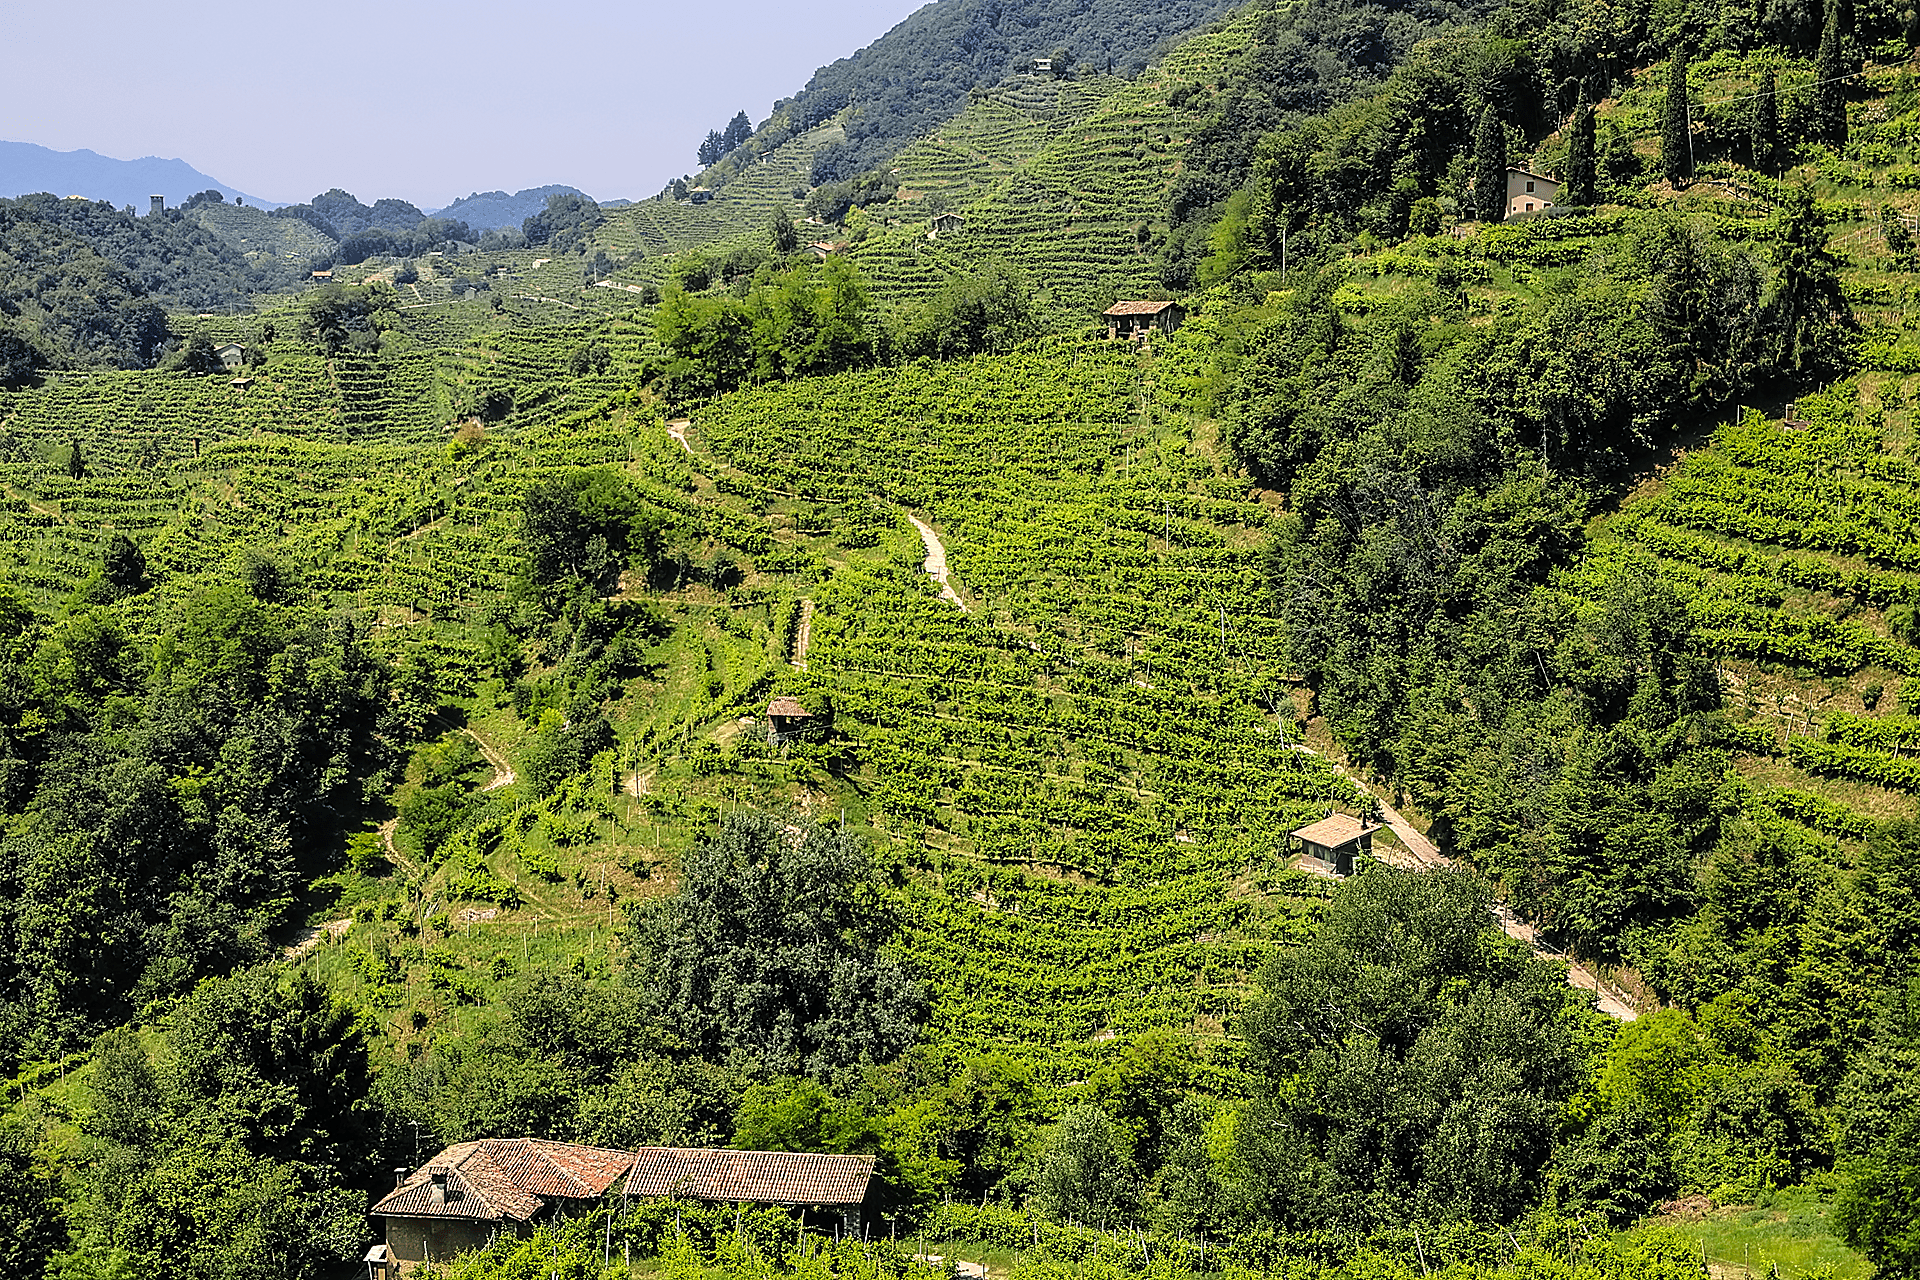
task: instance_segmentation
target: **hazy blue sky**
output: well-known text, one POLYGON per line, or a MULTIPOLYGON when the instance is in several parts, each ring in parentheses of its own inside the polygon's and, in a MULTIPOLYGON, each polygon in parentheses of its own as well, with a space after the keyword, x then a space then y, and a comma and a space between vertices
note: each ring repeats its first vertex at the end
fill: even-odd
POLYGON ((390 195, 432 208, 474 191, 569 183, 601 199, 649 196, 673 176, 694 171, 700 138, 744 108, 757 126, 775 99, 796 93, 816 67, 870 43, 918 6, 920 0, 841 0, 805 5, 759 0, 552 1, 546 4, 423 0, 350 0, 324 5, 177 6, 122 0, 9 4, 6 104, 0 111, 0 137, 65 150, 87 148, 116 158, 179 157, 208 175, 264 199, 295 203, 336 185, 369 202, 390 195))

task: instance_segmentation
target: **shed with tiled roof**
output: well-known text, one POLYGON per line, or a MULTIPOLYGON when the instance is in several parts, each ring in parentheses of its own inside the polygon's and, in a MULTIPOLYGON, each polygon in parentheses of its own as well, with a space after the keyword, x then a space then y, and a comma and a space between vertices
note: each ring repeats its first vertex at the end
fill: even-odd
POLYGON ((772 699, 767 707, 768 736, 770 744, 777 745, 798 738, 810 736, 826 729, 831 723, 830 717, 814 715, 799 699, 785 696, 772 699))
POLYGON ((874 1156, 653 1147, 636 1150, 626 1186, 629 1198, 685 1198, 819 1208, 837 1212, 852 1226, 867 1195, 875 1164, 874 1156))
POLYGON ((1343 876, 1353 874, 1356 857, 1371 856, 1371 837, 1380 827, 1350 814, 1335 812, 1314 823, 1290 832, 1290 838, 1299 842, 1303 855, 1326 863, 1335 873, 1343 876))
POLYGON ((1101 314, 1108 324, 1109 340, 1121 338, 1142 339, 1155 330, 1170 334, 1183 322, 1185 310, 1173 301, 1118 301, 1101 314))
POLYGON ((380 1280, 394 1280, 427 1263, 444 1261, 463 1251, 483 1247, 502 1230, 520 1234, 539 1218, 586 1208, 606 1194, 631 1168, 635 1158, 630 1152, 527 1138, 479 1140, 450 1146, 419 1169, 398 1178, 395 1188, 372 1207, 371 1214, 385 1219, 388 1260, 380 1280))

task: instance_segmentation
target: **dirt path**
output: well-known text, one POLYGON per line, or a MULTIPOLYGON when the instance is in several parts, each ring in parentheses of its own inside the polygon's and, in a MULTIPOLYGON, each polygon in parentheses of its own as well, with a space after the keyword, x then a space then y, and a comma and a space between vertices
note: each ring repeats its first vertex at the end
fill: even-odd
MULTIPOLYGON (((1537 954, 1563 961, 1567 966, 1569 984, 1584 991, 1591 991, 1601 1012, 1620 1021, 1635 1021, 1638 1013, 1624 993, 1602 981, 1595 972, 1545 942, 1534 926, 1522 920, 1506 904, 1496 902, 1493 910, 1504 932, 1531 947, 1537 954)), ((1406 859, 1393 858, 1385 851, 1376 851, 1384 860, 1413 868, 1450 867, 1456 864, 1441 854, 1435 845, 1383 799, 1374 795, 1384 822, 1409 853, 1406 859)), ((1372 788, 1351 774, 1337 762, 1329 761, 1338 773, 1372 795, 1372 788)), ((1317 756, 1321 754, 1297 743, 1294 750, 1317 756)))
POLYGON ((667 425, 667 431, 670 437, 678 443, 687 453, 691 457, 696 456, 687 438, 687 431, 692 425, 689 419, 671 420, 667 425))
POLYGON ((298 938, 283 951, 283 958, 290 961, 295 960, 311 951, 325 939, 339 939, 350 929, 351 920, 344 918, 304 930, 298 938))
POLYGON ((463 732, 475 743, 495 774, 494 778, 482 788, 482 792, 490 792, 513 784, 516 776, 510 762, 499 750, 482 738, 470 728, 463 728, 463 732))
POLYGON ((925 570, 939 585, 941 598, 949 600, 964 612, 968 611, 968 607, 949 583, 949 574, 945 549, 933 529, 911 513, 907 513, 907 517, 919 533, 927 552, 924 564, 925 570))
POLYGON ((803 672, 807 669, 806 657, 810 645, 811 625, 814 609, 812 598, 802 598, 799 623, 797 628, 792 665, 803 672))

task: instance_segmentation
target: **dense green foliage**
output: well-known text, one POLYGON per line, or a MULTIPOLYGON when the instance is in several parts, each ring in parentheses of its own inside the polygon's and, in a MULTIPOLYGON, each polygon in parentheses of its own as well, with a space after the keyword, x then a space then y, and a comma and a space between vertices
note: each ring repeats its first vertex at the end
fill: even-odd
POLYGON ((880 951, 895 930, 859 844, 812 825, 793 835, 769 816, 736 814, 724 820, 714 837, 701 843, 685 866, 680 891, 637 922, 637 978, 661 1017, 697 1050, 714 1057, 743 1056, 765 1072, 827 1074, 853 1066, 891 1061, 914 1041, 924 999, 899 962, 880 951))

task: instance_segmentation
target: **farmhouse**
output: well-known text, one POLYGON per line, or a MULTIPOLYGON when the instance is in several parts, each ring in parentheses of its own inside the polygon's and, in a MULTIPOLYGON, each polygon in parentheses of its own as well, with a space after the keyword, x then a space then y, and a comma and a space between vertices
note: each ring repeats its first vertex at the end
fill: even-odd
POLYGON ((1031 63, 1031 73, 1037 75, 1052 75, 1054 68, 1052 58, 1034 58, 1031 63))
POLYGON ((1541 211, 1552 207, 1561 184, 1553 178, 1519 167, 1509 167, 1507 171, 1505 217, 1541 211))
POLYGON ((325 282, 330 282, 333 278, 333 273, 331 269, 313 271, 311 277, 314 281, 325 282))
POLYGON ((946 212, 935 216, 930 221, 929 239, 935 239, 942 235, 956 234, 965 228, 965 218, 957 213, 946 212))
POLYGON ((1155 330, 1171 334, 1184 319, 1184 311, 1178 304, 1168 301, 1118 301, 1102 314, 1107 321, 1110 340, 1121 338, 1142 339, 1155 330))
POLYGON ((1345 876, 1353 873, 1355 856, 1371 856, 1371 835, 1380 828, 1348 814, 1336 812, 1321 820, 1290 833, 1290 839, 1298 841, 1303 854, 1325 861, 1337 874, 1345 876))
POLYGON ((629 1152, 525 1138, 477 1140, 448 1147, 419 1169, 398 1178, 395 1188, 373 1206, 369 1213, 385 1220, 385 1257, 366 1259, 374 1280, 397 1280, 428 1264, 445 1261, 458 1252, 480 1248, 502 1233, 525 1235, 539 1219, 566 1215, 591 1207, 633 1166, 634 1156, 629 1152))
POLYGON ((226 370, 238 370, 245 362, 245 349, 238 343, 227 343, 215 348, 215 354, 226 370))
POLYGON ((628 1198, 691 1198, 726 1202, 765 1204, 826 1211, 849 1233, 859 1230, 860 1211, 866 1197, 875 1162, 874 1156, 666 1148, 642 1148, 635 1152, 626 1190, 628 1198))
POLYGON ((824 260, 829 257, 843 252, 847 247, 846 241, 818 241, 810 244, 806 247, 818 258, 824 260))

